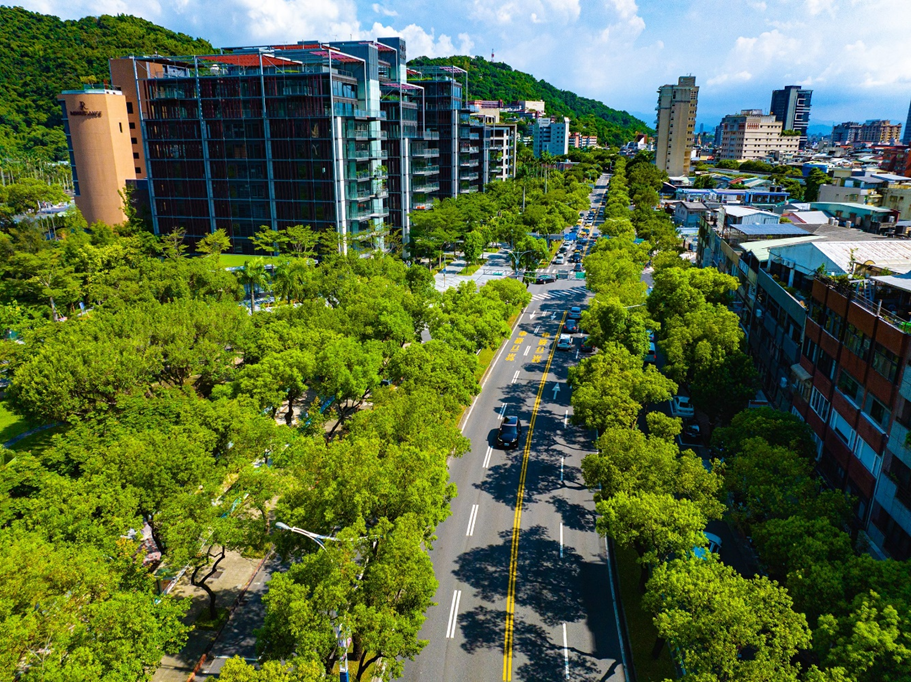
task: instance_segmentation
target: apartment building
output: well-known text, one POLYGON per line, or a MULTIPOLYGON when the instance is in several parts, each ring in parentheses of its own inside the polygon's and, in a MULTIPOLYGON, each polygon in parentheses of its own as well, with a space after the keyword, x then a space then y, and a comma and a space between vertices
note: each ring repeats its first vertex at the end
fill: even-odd
POLYGON ((694 144, 694 131, 698 100, 699 87, 695 85, 695 76, 680 76, 677 85, 669 84, 661 86, 658 91, 656 126, 657 130, 655 150, 656 154, 655 164, 671 176, 689 176, 691 156, 694 144))
POLYGON ((578 132, 570 133, 569 140, 569 147, 580 149, 583 148, 594 148, 598 146, 598 140, 597 136, 593 136, 583 135, 578 132))
POLYGON ((285 45, 226 48, 218 54, 181 57, 131 57, 111 60, 112 87, 104 92, 67 92, 60 96, 68 115, 68 141, 80 206, 91 221, 123 222, 119 191, 129 182, 148 200, 153 228, 158 235, 183 229, 191 251, 206 234, 224 228, 236 253, 253 253, 250 237, 264 225, 276 231, 298 223, 338 232, 353 247, 383 248, 388 230, 399 231, 407 242, 410 212, 431 207, 433 200, 481 190, 490 179, 515 175, 515 126, 488 127, 474 118, 463 102, 465 71, 452 67, 408 68, 405 42, 399 38, 382 38, 375 41, 307 42, 285 45))
POLYGON ((838 145, 855 144, 891 144, 901 138, 901 123, 894 124, 887 120, 877 120, 871 119, 862 124, 850 121, 834 126, 831 138, 832 144, 838 145))
POLYGON ((533 127, 533 152, 535 157, 539 158, 546 152, 553 156, 567 155, 569 147, 570 124, 568 117, 540 117, 535 119, 533 127))
POLYGON ((716 150, 716 158, 723 160, 784 160, 799 153, 800 135, 792 131, 783 132, 783 123, 771 114, 765 115, 761 109, 743 110, 738 114, 725 116, 721 123, 721 141, 716 150))
POLYGON ((792 130, 800 134, 800 147, 805 147, 807 140, 807 132, 809 124, 812 96, 812 90, 805 89, 798 85, 789 85, 782 89, 773 91, 770 108, 770 112, 783 126, 783 130, 792 130))

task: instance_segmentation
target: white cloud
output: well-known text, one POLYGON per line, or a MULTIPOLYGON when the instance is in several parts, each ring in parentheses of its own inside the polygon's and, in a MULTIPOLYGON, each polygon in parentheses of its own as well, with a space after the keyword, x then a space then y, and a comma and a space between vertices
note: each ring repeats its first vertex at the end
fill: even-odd
POLYGON ((372 9, 374 13, 383 15, 389 17, 398 17, 398 12, 377 3, 372 4, 372 9))
POLYGON ((463 32, 457 35, 458 43, 454 43, 449 35, 441 34, 437 37, 433 29, 429 32, 419 26, 412 24, 402 29, 384 26, 378 22, 368 31, 358 36, 363 39, 377 37, 400 36, 406 40, 408 54, 413 57, 421 56, 436 57, 455 55, 471 55, 474 44, 469 35, 463 32))
POLYGON ((751 73, 745 70, 733 73, 723 73, 711 78, 706 81, 706 85, 711 86, 719 85, 729 83, 743 83, 751 80, 753 77, 751 73))

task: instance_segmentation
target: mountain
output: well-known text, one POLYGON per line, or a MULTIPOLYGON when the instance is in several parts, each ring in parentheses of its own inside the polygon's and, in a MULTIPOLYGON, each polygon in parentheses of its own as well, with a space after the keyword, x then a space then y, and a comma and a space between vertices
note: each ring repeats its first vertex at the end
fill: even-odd
POLYGON ((432 58, 420 57, 409 62, 412 66, 429 65, 454 65, 468 71, 468 99, 502 100, 506 102, 521 100, 545 100, 548 115, 568 116, 572 120, 571 130, 591 135, 597 134, 601 142, 616 145, 632 140, 636 133, 655 133, 646 123, 625 111, 615 110, 596 100, 580 96, 570 91, 560 89, 543 80, 538 80, 530 74, 515 70, 507 64, 500 62, 490 62, 482 57, 453 56, 442 58, 432 58))
POLYGON ((214 49, 208 42, 168 30, 145 20, 127 15, 88 17, 75 21, 67 21, 18 8, 0 6, 0 98, 0 158, 30 153, 47 160, 61 161, 67 158, 60 106, 56 98, 62 90, 78 88, 83 83, 101 83, 110 79, 108 58, 130 54, 153 54, 184 55, 210 52, 214 49))

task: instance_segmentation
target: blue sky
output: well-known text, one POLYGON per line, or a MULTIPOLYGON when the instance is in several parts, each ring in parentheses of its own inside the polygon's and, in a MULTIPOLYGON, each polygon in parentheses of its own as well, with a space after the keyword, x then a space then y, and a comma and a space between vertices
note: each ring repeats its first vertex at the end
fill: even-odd
POLYGON ((905 122, 911 97, 911 0, 446 0, 218 0, 149 0, 143 4, 120 0, 21 0, 25 8, 66 18, 132 12, 169 28, 209 39, 216 45, 256 44, 267 41, 325 40, 400 35, 407 39, 410 56, 464 54, 490 56, 559 86, 653 121, 657 87, 687 73, 696 76, 700 88, 698 123, 713 127, 723 115, 745 108, 768 108, 772 88, 801 83, 814 89, 812 123, 887 118, 905 122))

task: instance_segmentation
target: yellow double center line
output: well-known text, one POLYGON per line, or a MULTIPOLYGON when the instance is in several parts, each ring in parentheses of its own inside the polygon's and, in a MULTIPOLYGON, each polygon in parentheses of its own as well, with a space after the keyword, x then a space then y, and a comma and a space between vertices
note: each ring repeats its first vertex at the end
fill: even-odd
POLYGON ((507 682, 512 679, 513 644, 517 563, 525 482, 534 427, 542 396, 559 338, 566 316, 565 311, 553 340, 551 350, 545 367, 528 426, 528 432, 521 467, 513 525, 506 609, 506 624, 504 650, 503 680, 507 682))

